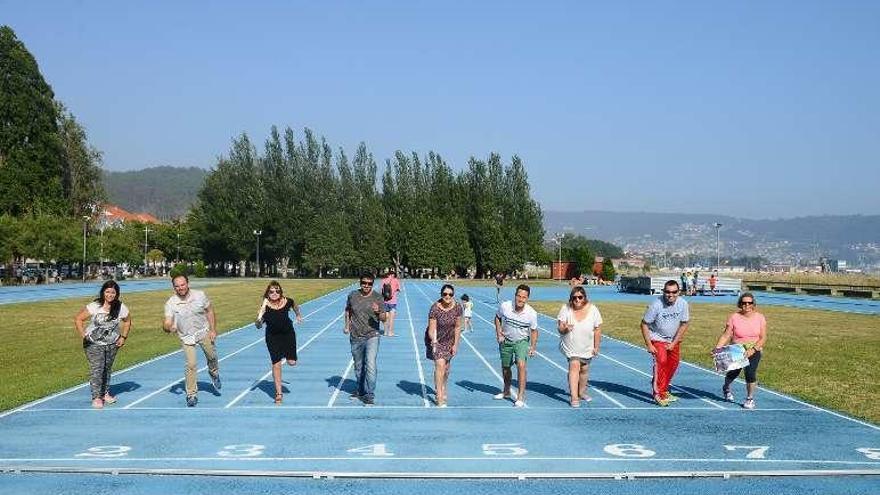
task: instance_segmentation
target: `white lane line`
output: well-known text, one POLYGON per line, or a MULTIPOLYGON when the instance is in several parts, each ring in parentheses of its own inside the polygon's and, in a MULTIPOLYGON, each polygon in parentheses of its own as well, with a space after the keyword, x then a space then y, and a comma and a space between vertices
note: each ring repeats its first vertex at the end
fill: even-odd
MULTIPOLYGON (((260 383, 272 374, 271 366, 269 371, 251 385, 244 390, 232 400, 223 407, 226 408, 230 408, 234 405, 249 393, 257 388, 260 383)), ((314 335, 305 343, 297 348, 297 354, 298 354, 307 348, 310 344, 312 342, 320 336, 343 316, 340 314, 314 335)))
MULTIPOLYGON (((363 456, 347 457, 343 456, 335 457, 326 456, 256 457, 118 457, 92 457, 88 458, 76 457, 44 458, 0 458, 0 463, 17 462, 122 462, 213 461, 242 461, 252 463, 286 461, 431 461, 437 460, 452 461, 484 461, 496 463, 500 461, 507 463, 514 461, 588 461, 611 462, 669 462, 739 464, 816 464, 870 466, 877 466, 876 461, 858 461, 799 459, 740 459, 718 458, 661 458, 655 457, 643 458, 627 457, 623 458, 564 456, 509 456, 502 458, 487 456, 475 457, 423 456, 387 456, 377 457, 363 456)), ((872 469, 866 473, 874 476, 880 474, 880 470, 872 469)), ((804 471, 805 474, 815 474, 815 471, 804 471)), ((694 473, 689 471, 688 477, 692 477, 694 473)), ((537 474, 537 476, 546 476, 546 474, 537 474)), ((362 472, 358 476, 366 476, 362 472)), ((465 476, 473 476, 470 472, 465 476)), ((848 474, 844 471, 838 474, 848 474)), ((417 476, 423 476, 420 472, 417 476)))
MULTIPOLYGON (((818 406, 800 400, 783 393, 770 389, 758 386, 758 389, 768 393, 812 409, 852 422, 865 426, 874 430, 880 431, 880 426, 876 425, 818 406)), ((721 378, 723 375, 695 364, 684 361, 681 361, 684 365, 713 375, 721 378)), ((609 337, 611 339, 620 344, 638 349, 642 347, 629 342, 609 337)), ((743 382, 739 378, 737 382, 743 382)))
MULTIPOLYGON (((90 407, 81 408, 45 408, 22 411, 22 413, 30 414, 66 412, 85 412, 92 415, 96 410, 90 407)), ((800 412, 812 414, 824 413, 824 411, 797 407, 799 408, 763 408, 749 411, 749 415, 765 412, 800 412)), ((739 410, 735 408, 720 409, 696 406, 679 406, 676 410, 706 411, 720 414, 724 412, 733 412, 738 414, 739 410)), ((510 404, 506 405, 450 405, 448 409, 498 409, 511 410, 510 404)), ((145 406, 126 410, 126 414, 136 411, 181 410, 180 406, 145 406)), ((373 409, 404 409, 423 410, 424 406, 404 405, 377 405, 373 409)), ((278 406, 270 405, 242 405, 236 407, 235 410, 246 409, 269 409, 278 410, 278 406)), ((570 406, 533 406, 531 410, 558 410, 571 411, 570 406)), ((303 405, 295 405, 291 406, 284 406, 283 409, 325 409, 329 406, 303 405)), ((654 405, 648 406, 631 406, 626 408, 627 411, 655 411, 659 409, 654 405)), ((590 406, 591 411, 601 410, 620 411, 620 407, 602 406, 590 406)), ((210 410, 224 411, 226 407, 210 406, 199 406, 199 411, 210 410)), ((113 409, 108 406, 99 414, 112 414, 124 409, 113 409)), ((335 409, 356 409, 363 412, 363 406, 336 406, 335 409)))
POLYGON ((408 299, 408 293, 404 291, 404 301, 406 306, 411 335, 414 354, 417 366, 421 389, 424 408, 430 407, 430 403, 427 396, 427 391, 425 375, 423 368, 415 331, 413 321, 412 315, 408 299))
MULTIPOLYGON (((166 391, 175 385, 184 382, 185 379, 177 379, 143 397, 121 408, 122 409, 128 409, 162 392, 166 391)), ((223 357, 218 359, 218 363, 219 363, 240 353, 250 348, 259 343, 263 342, 264 338, 260 337, 258 340, 254 341, 223 357)), ((207 365, 196 370, 197 374, 209 369, 207 365)))
MULTIPOLYGON (((706 398, 700 397, 678 386, 670 384, 670 388, 678 392, 682 395, 696 398, 714 407, 721 409, 726 409, 725 407, 717 403, 706 398)), ((637 373, 650 378, 652 375, 632 366, 626 364, 605 354, 600 354, 600 357, 604 358, 633 371, 637 373)), ((543 332, 549 335, 559 335, 539 326, 538 328, 543 332)), ((552 319, 549 317, 539 313, 539 316, 544 316, 545 318, 552 319)), ((553 319, 554 323, 557 320, 553 319)))
MULTIPOLYGON (((479 358, 498 380, 503 388, 503 378, 497 371, 485 358, 476 348, 465 335, 462 335, 461 338, 471 349, 476 355, 479 358)), ((425 298, 430 300, 420 286, 418 289, 425 298)), ((480 317, 485 321, 485 318, 480 317)), ((494 325, 493 327, 493 333, 494 331, 494 325)))
MULTIPOLYGON (((184 381, 184 379, 178 379, 125 406, 121 409, 128 409, 162 392, 167 390, 175 385, 184 381)), ((263 336, 257 340, 219 359, 218 358, 218 363, 236 355, 245 350, 265 340, 263 336)), ((340 298, 338 298, 316 309, 305 316, 304 319, 311 316, 336 302, 340 298)), ((196 373, 201 373, 207 369, 207 365, 198 369, 196 373)), ((253 327, 253 324, 251 324, 241 328, 246 328, 253 327)), ((182 352, 179 349, 177 352, 182 352)), ((328 296, 326 295, 321 298, 328 296)))
MULTIPOLYGON (((592 389, 622 409, 627 409, 627 406, 621 403, 596 386, 590 385, 592 389)), ((536 351, 536 354, 554 366, 567 374, 568 370, 557 363, 540 352, 536 351)), ((591 410, 596 408, 590 407, 591 410)))
MULTIPOLYGON (((15 413, 25 411, 32 407, 83 388, 90 384, 86 382, 27 403, 15 408, 0 413, 0 419, 15 413)), ((136 369, 146 365, 182 352, 181 348, 162 355, 161 355, 112 373, 114 377, 136 369)), ((218 338, 226 338, 230 335, 250 327, 252 325, 246 325, 218 335, 218 338)), ((342 288, 306 302, 303 305, 314 303, 346 288, 342 288)))
POLYGON ((328 402, 325 408, 332 408, 340 393, 342 385, 346 379, 347 379, 353 368, 354 362, 352 357, 349 362, 339 382, 335 388, 334 392, 328 402))

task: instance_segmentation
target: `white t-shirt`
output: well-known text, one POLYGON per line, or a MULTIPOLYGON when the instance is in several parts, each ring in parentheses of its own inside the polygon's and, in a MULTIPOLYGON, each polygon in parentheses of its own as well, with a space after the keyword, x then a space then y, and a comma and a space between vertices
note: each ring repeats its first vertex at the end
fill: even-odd
POLYGON ((205 337, 210 329, 206 314, 211 303, 203 291, 191 289, 186 298, 182 299, 176 294, 172 295, 165 304, 165 318, 173 320, 177 328, 178 336, 185 345, 194 345, 205 337))
POLYGON ((129 315, 129 311, 126 305, 121 303, 119 314, 117 318, 113 320, 109 320, 109 311, 104 309, 102 303, 94 301, 86 305, 86 309, 92 318, 85 331, 85 338, 90 342, 100 345, 107 345, 115 343, 118 339, 120 335, 119 327, 122 320, 126 319, 129 315))
POLYGON ((578 322, 573 311, 568 305, 563 305, 559 312, 557 320, 567 324, 574 324, 574 329, 566 333, 560 335, 560 350, 566 358, 570 358, 574 357, 579 358, 588 359, 593 357, 594 349, 594 332, 596 328, 600 327, 603 322, 599 309, 591 303, 588 307, 586 317, 578 322))
POLYGON ((502 334, 506 340, 514 342, 530 337, 530 331, 537 329, 538 324, 537 319, 537 313, 530 305, 526 304, 521 312, 516 312, 512 301, 503 301, 498 309, 496 315, 501 321, 502 334))

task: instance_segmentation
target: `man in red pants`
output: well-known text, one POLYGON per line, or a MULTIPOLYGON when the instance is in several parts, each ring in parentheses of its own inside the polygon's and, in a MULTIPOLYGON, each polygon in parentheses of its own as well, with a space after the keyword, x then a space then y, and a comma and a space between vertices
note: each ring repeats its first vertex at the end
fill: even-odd
POLYGON ((668 388, 680 361, 680 344, 688 328, 689 310, 687 302, 679 296, 679 284, 674 280, 670 280, 665 283, 662 296, 651 303, 648 307, 641 322, 641 328, 647 351, 653 355, 655 362, 652 383, 654 399, 659 406, 664 407, 678 398, 669 393, 668 388))

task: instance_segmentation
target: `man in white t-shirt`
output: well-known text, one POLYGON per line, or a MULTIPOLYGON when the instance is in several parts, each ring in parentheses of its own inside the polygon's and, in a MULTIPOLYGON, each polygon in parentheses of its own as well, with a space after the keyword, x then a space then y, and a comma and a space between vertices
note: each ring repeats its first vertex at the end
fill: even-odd
POLYGON ((530 293, 530 287, 524 284, 517 286, 514 301, 505 301, 499 305, 495 318, 496 337, 498 342, 501 359, 503 382, 503 389, 501 393, 495 395, 494 399, 501 400, 511 398, 510 391, 512 376, 511 367, 515 361, 518 371, 518 393, 514 403, 514 407, 524 407, 527 379, 526 364, 528 357, 535 355, 538 336, 537 327, 537 312, 527 303, 530 293))
POLYGON ((221 385, 218 360, 214 343, 216 338, 216 322, 213 307, 203 291, 189 289, 187 275, 177 275, 172 281, 175 293, 165 303, 163 329, 169 333, 178 333, 186 360, 185 377, 186 403, 188 407, 194 407, 198 402, 197 391, 197 366, 195 346, 199 344, 205 355, 214 390, 219 393, 221 385))

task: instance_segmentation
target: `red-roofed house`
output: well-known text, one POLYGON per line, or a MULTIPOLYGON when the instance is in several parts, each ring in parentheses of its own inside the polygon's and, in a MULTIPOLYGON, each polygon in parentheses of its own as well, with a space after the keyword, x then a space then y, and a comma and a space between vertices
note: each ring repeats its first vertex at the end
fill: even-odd
POLYGON ((146 213, 131 213, 115 205, 107 204, 102 207, 98 215, 97 227, 102 229, 120 226, 127 222, 137 222, 155 224, 161 223, 157 218, 150 214, 146 213))

